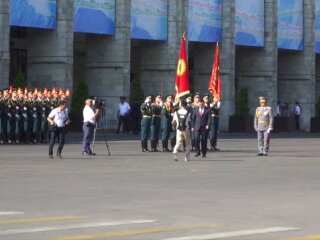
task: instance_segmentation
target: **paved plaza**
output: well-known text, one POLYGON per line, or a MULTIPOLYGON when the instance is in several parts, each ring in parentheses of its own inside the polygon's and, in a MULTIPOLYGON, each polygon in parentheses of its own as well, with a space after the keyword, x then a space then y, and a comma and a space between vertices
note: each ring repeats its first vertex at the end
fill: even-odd
MULTIPOLYGON (((192 153, 191 161, 185 163, 181 152, 179 162, 174 162, 170 153, 142 153, 137 136, 108 135, 111 156, 107 155, 104 141, 98 141, 95 148, 98 156, 86 157, 81 155, 80 134, 69 135, 62 159, 48 159, 48 145, 0 145, 0 240, 76 240, 93 239, 138 240, 199 240, 222 239, 257 240, 293 240, 320 239, 320 157, 320 135, 295 133, 284 135, 275 134, 271 141, 271 151, 268 157, 257 157, 257 142, 254 135, 224 134, 218 144, 222 151, 218 152, 209 152, 206 158, 194 158, 192 153)), ((98 140, 104 139, 99 135, 98 140)))

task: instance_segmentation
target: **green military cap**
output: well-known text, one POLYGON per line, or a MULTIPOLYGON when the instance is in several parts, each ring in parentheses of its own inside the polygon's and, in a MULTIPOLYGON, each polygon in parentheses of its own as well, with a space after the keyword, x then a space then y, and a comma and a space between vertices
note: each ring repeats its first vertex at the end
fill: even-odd
POLYGON ((147 100, 147 98, 151 98, 152 100, 153 96, 151 94, 147 94, 145 97, 147 100))
POLYGON ((194 95, 194 99, 196 97, 200 97, 200 93, 199 92, 195 92, 194 95))
POLYGON ((173 95, 171 94, 169 94, 165 96, 165 99, 169 98, 173 98, 173 95))
POLYGON ((160 95, 159 93, 155 95, 155 98, 160 97, 161 98, 162 97, 161 94, 160 95))

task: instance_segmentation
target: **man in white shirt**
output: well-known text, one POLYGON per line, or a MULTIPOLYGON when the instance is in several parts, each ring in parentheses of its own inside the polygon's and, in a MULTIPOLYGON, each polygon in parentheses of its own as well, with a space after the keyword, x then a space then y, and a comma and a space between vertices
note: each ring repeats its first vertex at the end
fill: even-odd
POLYGON ((84 137, 83 135, 82 154, 85 155, 94 155, 94 154, 90 148, 90 142, 92 138, 94 130, 96 123, 96 119, 99 117, 100 113, 100 109, 96 109, 95 113, 92 108, 93 104, 93 102, 90 98, 85 101, 85 106, 83 110, 83 117, 84 121, 83 125, 83 129, 84 137))
POLYGON ((117 133, 120 133, 121 125, 122 127, 122 131, 128 133, 129 133, 128 119, 130 111, 130 109, 131 109, 129 105, 126 101, 126 97, 122 96, 120 98, 120 103, 118 107, 118 112, 117 116, 118 118, 118 122, 117 133))
POLYGON ((58 106, 58 107, 52 110, 49 115, 47 119, 47 120, 49 124, 49 131, 51 131, 51 134, 49 148, 49 158, 53 158, 53 148, 55 141, 56 138, 60 139, 59 140, 59 146, 57 152, 57 157, 62 158, 61 153, 64 145, 65 139, 65 127, 69 122, 68 114, 68 110, 66 108, 66 102, 64 101, 59 101, 58 106))
POLYGON ((178 151, 181 146, 185 140, 186 146, 186 150, 185 161, 189 161, 190 151, 191 141, 190 134, 191 114, 187 109, 187 103, 186 101, 182 101, 180 105, 180 109, 174 113, 172 124, 175 129, 176 127, 176 144, 173 150, 173 156, 175 161, 178 161, 178 151))

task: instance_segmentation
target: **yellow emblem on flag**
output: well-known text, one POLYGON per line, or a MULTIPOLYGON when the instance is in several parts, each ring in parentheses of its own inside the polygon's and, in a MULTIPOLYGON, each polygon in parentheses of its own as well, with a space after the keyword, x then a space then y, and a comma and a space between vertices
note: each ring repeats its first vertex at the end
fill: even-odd
POLYGON ((181 58, 180 57, 178 64, 177 71, 177 75, 181 77, 186 71, 187 69, 187 65, 185 60, 181 58))

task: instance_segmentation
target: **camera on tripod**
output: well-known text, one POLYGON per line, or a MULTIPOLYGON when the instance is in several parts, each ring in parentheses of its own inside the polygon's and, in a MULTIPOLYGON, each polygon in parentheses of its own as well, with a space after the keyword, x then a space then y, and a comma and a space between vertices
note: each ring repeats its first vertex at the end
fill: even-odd
POLYGON ((97 109, 103 109, 106 105, 106 100, 104 100, 98 97, 93 97, 93 106, 97 109))

